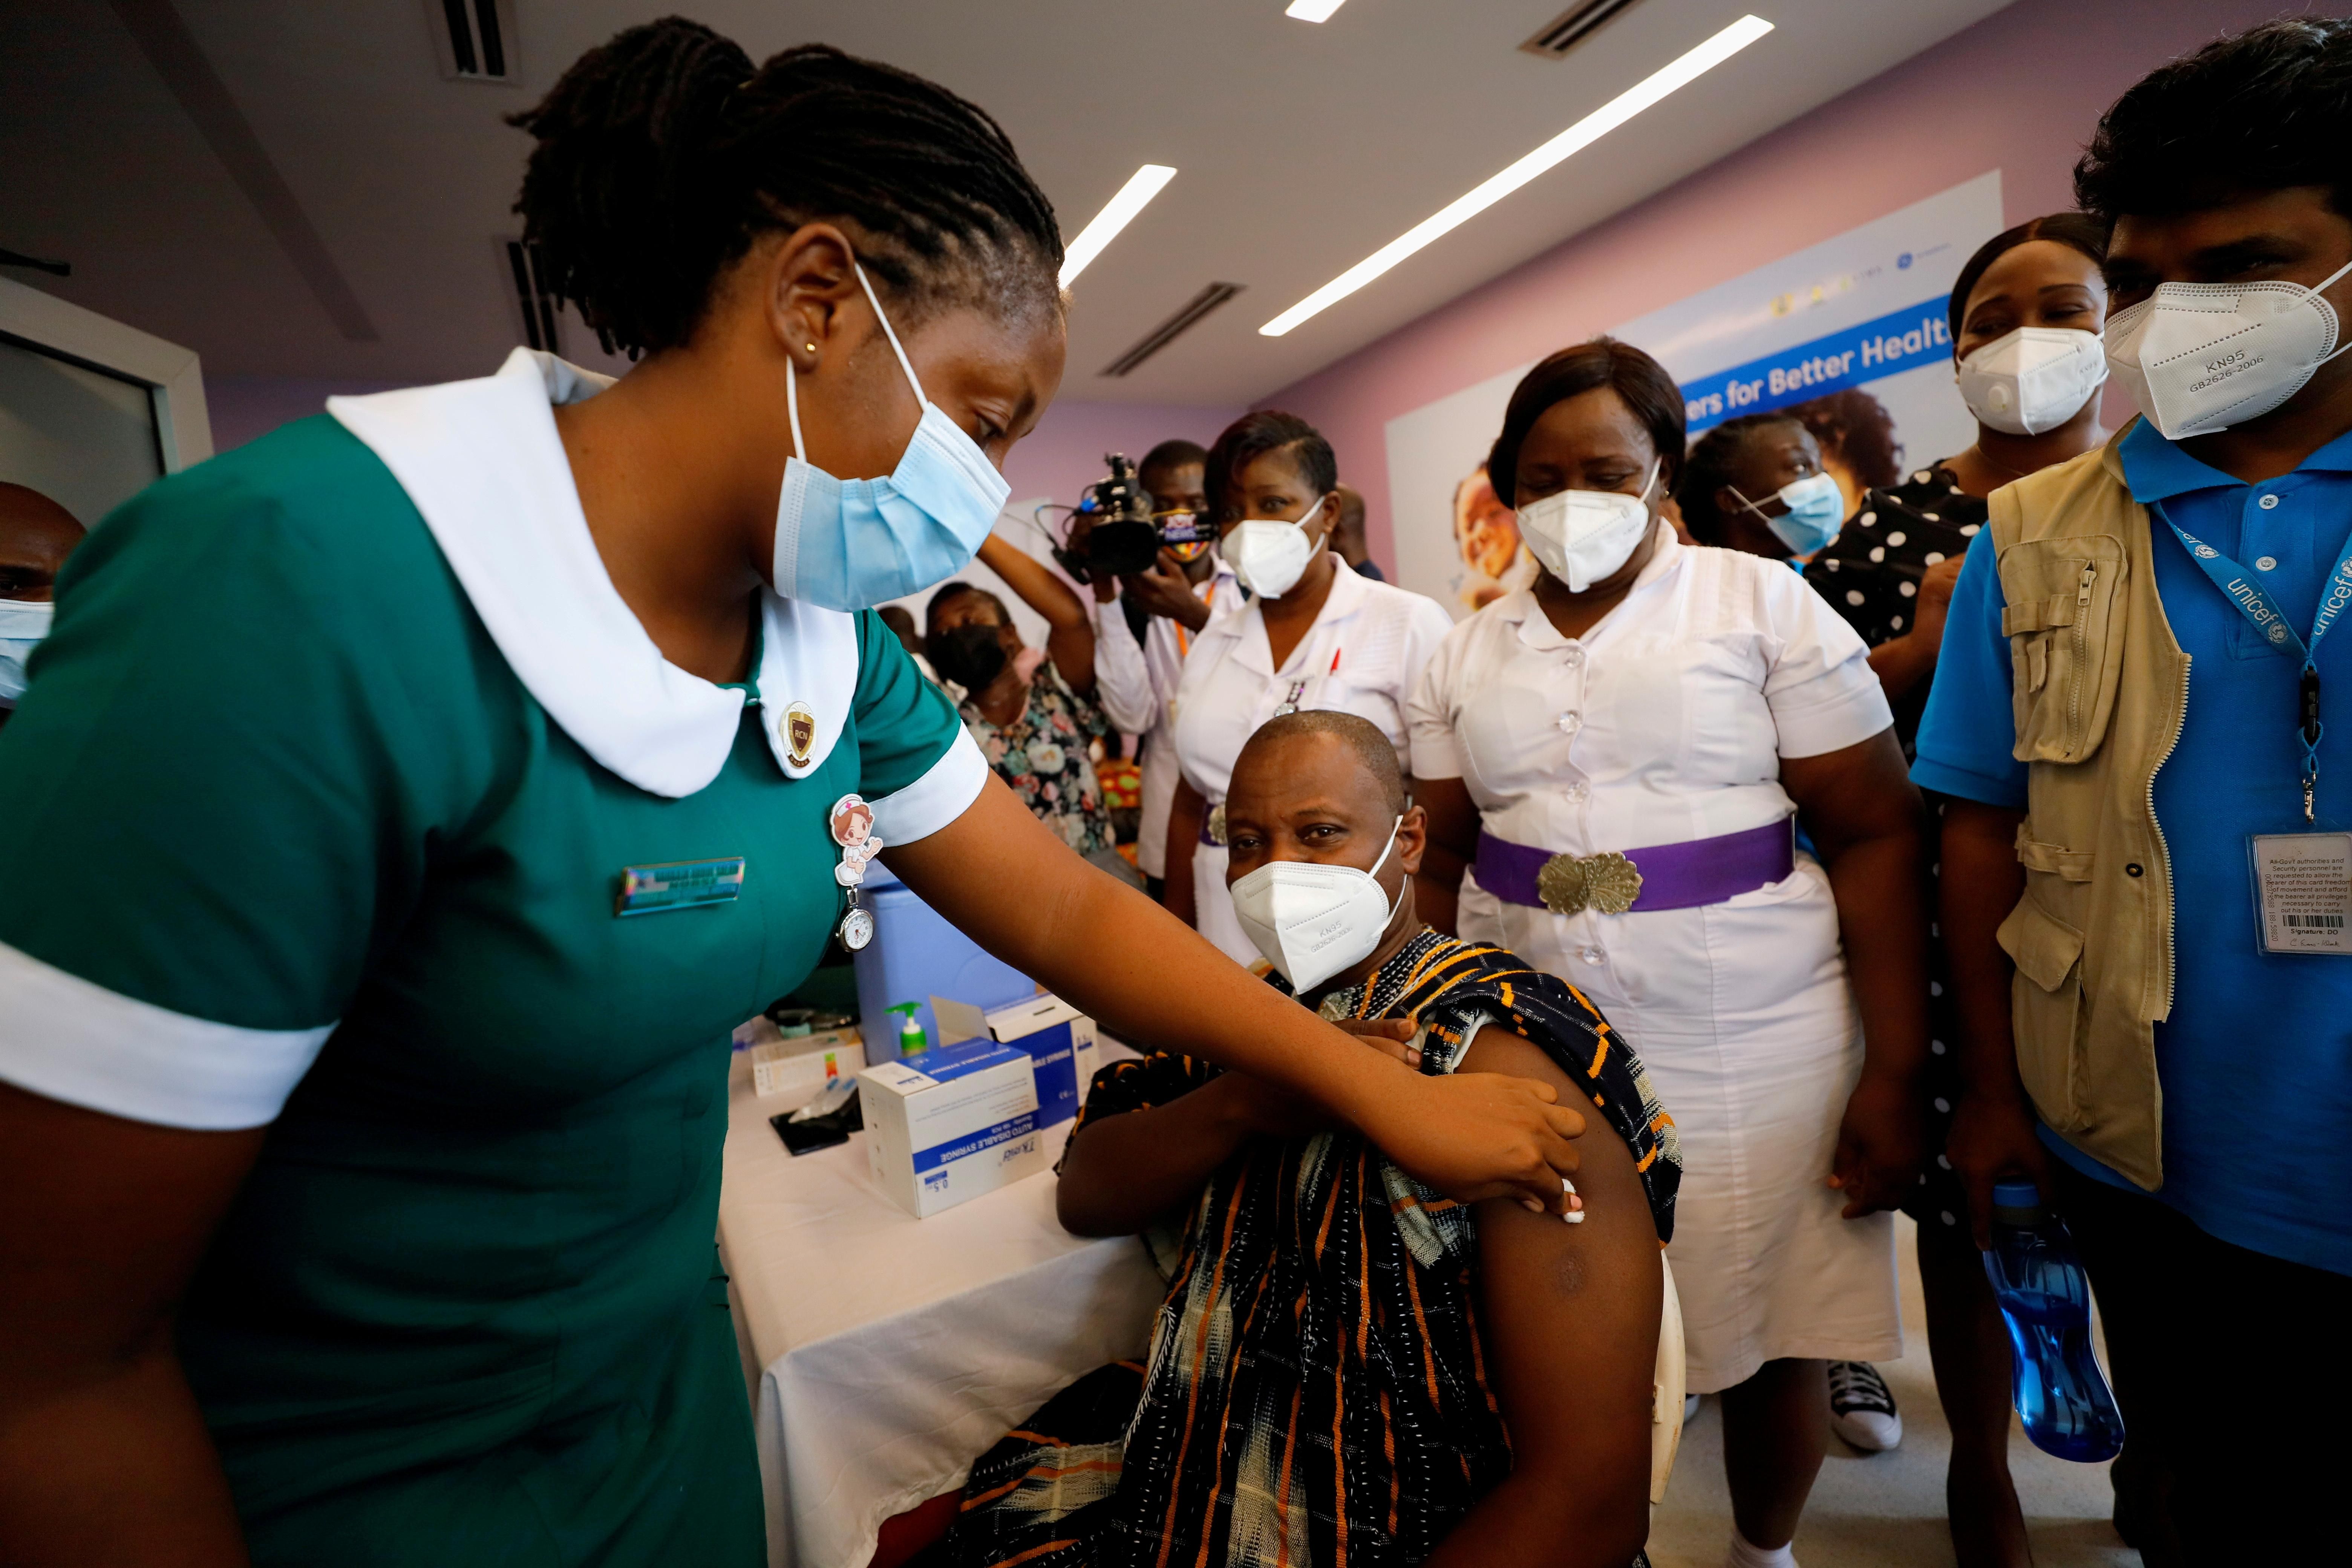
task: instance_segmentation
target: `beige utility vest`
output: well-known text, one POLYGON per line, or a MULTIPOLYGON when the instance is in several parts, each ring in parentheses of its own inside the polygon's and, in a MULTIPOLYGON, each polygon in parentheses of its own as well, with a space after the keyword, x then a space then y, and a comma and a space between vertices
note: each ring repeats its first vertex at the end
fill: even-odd
POLYGON ((2028 804, 2016 850, 2026 872, 2026 893, 1999 930, 2000 943, 2016 963, 2012 1006, 2017 1061, 2024 1086, 2043 1121, 2070 1144, 2150 1190, 2162 1184, 2160 1093, 2152 1026, 2170 1013, 2174 971, 2174 896, 2168 847, 2154 814, 2153 782, 2183 727, 2190 662, 2166 619, 2154 574, 2149 511, 2131 498, 2116 452, 2121 432, 2103 448, 2030 476, 1992 493, 1989 510, 2014 679, 2015 758, 2029 763, 2028 804))

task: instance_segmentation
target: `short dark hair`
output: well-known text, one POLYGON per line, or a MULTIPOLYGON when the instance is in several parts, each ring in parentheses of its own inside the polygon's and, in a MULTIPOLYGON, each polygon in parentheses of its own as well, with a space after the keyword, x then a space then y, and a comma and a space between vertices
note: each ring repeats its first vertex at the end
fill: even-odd
POLYGON ((1693 443, 1674 492, 1685 529, 1702 544, 1722 544, 1727 525, 1714 500, 1717 489, 1730 482, 1729 475, 1752 434, 1773 426, 1804 424, 1791 410, 1775 410, 1735 416, 1710 428, 1693 443))
POLYGON ((1242 468, 1262 456, 1280 451, 1289 458, 1302 480, 1319 496, 1328 494, 1339 483, 1339 472, 1333 447, 1316 427, 1297 416, 1276 410, 1256 410, 1245 415, 1225 428, 1204 457, 1204 474, 1212 518, 1222 520, 1226 509, 1226 495, 1242 468))
POLYGON ((689 342, 722 269, 747 253, 757 234, 829 218, 847 227, 877 289, 904 300, 899 331, 944 302, 982 304, 1016 312, 1059 309, 1060 230, 1052 208, 999 125, 979 107, 916 75, 818 44, 793 47, 755 68, 744 50, 705 26, 672 16, 626 29, 575 61, 538 105, 509 119, 535 139, 517 206, 549 289, 575 304, 608 351, 659 351, 689 342))
POLYGON ((2042 216, 2002 232, 1982 245, 1962 267, 1951 289, 1948 310, 1948 321, 1956 357, 1969 298, 1992 263, 2011 249, 2033 240, 2047 240, 2073 247, 2096 264, 2104 264, 2112 224, 2087 213, 2069 211, 2042 216))
POLYGON ((1194 465, 1205 465, 1208 454, 1201 445, 1189 439, 1171 438, 1159 443, 1147 453, 1136 468, 1139 478, 1148 473, 1194 465))
POLYGON ((1391 814, 1401 816, 1411 803, 1392 742, 1375 724, 1355 714, 1339 710, 1300 710, 1268 720, 1251 735, 1234 764, 1237 772, 1242 758, 1254 749, 1297 734, 1328 734, 1347 743, 1380 786, 1391 814))
POLYGON ((961 580, 952 580, 938 587, 926 603, 924 633, 927 645, 939 635, 939 617, 945 606, 965 597, 977 596, 985 600, 995 608, 1000 625, 1013 626, 1013 620, 1003 600, 993 593, 961 580))
POLYGON ((2252 194, 2305 185, 2327 187, 2333 211, 2352 217, 2352 20, 2307 16, 2275 19, 2221 39, 2158 68, 2132 86, 2107 110, 2073 174, 2078 205, 2107 222, 2127 214, 2168 215, 2209 209, 2252 194))
POLYGON ((1676 383, 1652 356, 1630 344, 1604 336, 1553 353, 1528 371, 1514 389, 1486 466, 1489 482, 1504 506, 1516 506, 1516 466, 1521 445, 1536 422, 1551 407, 1576 395, 1604 386, 1613 389, 1644 426, 1662 462, 1663 488, 1673 489, 1682 468, 1686 426, 1685 400, 1676 383))

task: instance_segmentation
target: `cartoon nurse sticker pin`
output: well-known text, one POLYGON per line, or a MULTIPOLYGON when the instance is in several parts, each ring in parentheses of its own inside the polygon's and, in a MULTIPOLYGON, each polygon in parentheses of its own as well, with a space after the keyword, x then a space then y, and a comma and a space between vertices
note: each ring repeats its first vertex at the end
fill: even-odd
POLYGON ((858 795, 852 793, 840 797, 828 811, 828 825, 834 842, 845 850, 861 849, 873 835, 874 815, 872 806, 858 795))
POLYGON ((794 701, 790 704, 777 724, 792 764, 796 767, 804 766, 810 762, 816 730, 816 718, 813 710, 805 702, 794 701))

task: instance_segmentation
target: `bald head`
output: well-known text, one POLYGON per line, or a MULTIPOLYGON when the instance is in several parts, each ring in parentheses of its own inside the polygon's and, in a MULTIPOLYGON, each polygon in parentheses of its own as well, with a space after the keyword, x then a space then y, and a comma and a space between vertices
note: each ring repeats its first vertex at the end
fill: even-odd
MULTIPOLYGON (((1331 710, 1301 710, 1275 718, 1258 729, 1245 743, 1234 769, 1236 781, 1256 755, 1259 768, 1302 744, 1342 747, 1362 776, 1359 785, 1391 818, 1405 812, 1409 800, 1392 743, 1378 727, 1355 714, 1331 710)), ((1278 778, 1289 773, 1276 761, 1271 770, 1278 778)))
POLYGON ((23 485, 0 482, 0 598, 41 601, 51 599, 56 575, 84 535, 82 525, 63 506, 39 492, 23 485))

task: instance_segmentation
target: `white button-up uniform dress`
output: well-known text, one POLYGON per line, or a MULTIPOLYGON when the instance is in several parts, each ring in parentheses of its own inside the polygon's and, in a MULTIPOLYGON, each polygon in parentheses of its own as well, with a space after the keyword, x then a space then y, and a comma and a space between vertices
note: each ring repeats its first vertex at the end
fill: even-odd
MULTIPOLYGON (((1334 582, 1316 621, 1277 671, 1258 601, 1221 598, 1210 622, 1192 639, 1178 689, 1173 727, 1176 757, 1183 778, 1213 806, 1224 801, 1234 763, 1244 742, 1297 689, 1297 707, 1352 712, 1376 724, 1396 745, 1401 766, 1407 756, 1406 702, 1434 650, 1453 627, 1444 609, 1423 595, 1363 578, 1335 555, 1334 582)), ((1224 882, 1228 854, 1222 845, 1200 844, 1193 861, 1198 930, 1223 951, 1243 963, 1255 963, 1262 956, 1238 925, 1224 882)))
MULTIPOLYGON (((1670 1257, 1681 1298, 1691 1391, 1727 1389, 1776 1358, 1887 1359, 1901 1353, 1891 1215, 1841 1220, 1842 1195, 1827 1187, 1839 1121, 1863 1062, 1862 1042, 1827 875, 1802 849, 1789 879, 1704 908, 1570 915, 1491 900, 1465 914, 1500 930, 1475 931, 1580 988, 1640 1053, 1680 1134, 1685 1168, 1670 1257)), ((1781 758, 1822 754, 1867 740, 1892 721, 1861 639, 1787 564, 1727 550, 1683 546, 1662 523, 1655 553, 1625 598, 1581 639, 1563 637, 1526 589, 1503 597, 1454 627, 1432 661, 1412 701, 1411 761, 1416 777, 1460 776, 1491 834, 1518 844, 1580 855, 1683 843, 1779 823, 1795 810, 1778 780, 1781 758)))
MULTIPOLYGON (((1153 706, 1153 718, 1141 736, 1138 866, 1148 878, 1164 878, 1165 837, 1178 776, 1172 737, 1172 716, 1183 666, 1194 635, 1172 618, 1154 616, 1148 621, 1139 653, 1148 675, 1153 706)), ((1229 564, 1217 558, 1212 574, 1192 590, 1214 613, 1217 608, 1240 601, 1237 576, 1229 564)), ((1113 604, 1100 619, 1100 638, 1134 641, 1122 605, 1113 604)))

